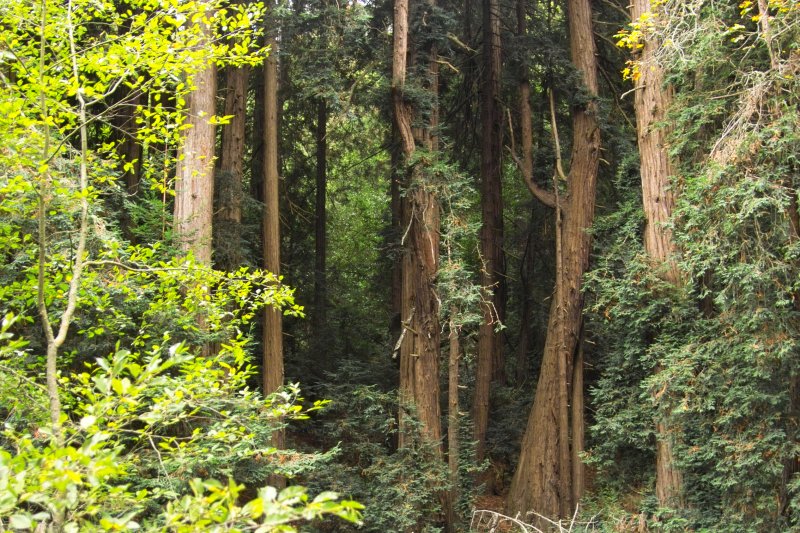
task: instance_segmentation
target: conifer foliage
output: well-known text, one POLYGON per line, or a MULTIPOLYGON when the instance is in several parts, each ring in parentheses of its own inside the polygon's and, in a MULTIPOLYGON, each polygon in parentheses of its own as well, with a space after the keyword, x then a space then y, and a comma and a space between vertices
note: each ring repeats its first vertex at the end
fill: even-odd
POLYGON ((789 531, 800 523, 800 4, 794 0, 520 0, 241 1, 237 0, 3 0, 0 8, 0 531, 468 531, 470 527, 571 528, 585 523, 604 530, 789 531))

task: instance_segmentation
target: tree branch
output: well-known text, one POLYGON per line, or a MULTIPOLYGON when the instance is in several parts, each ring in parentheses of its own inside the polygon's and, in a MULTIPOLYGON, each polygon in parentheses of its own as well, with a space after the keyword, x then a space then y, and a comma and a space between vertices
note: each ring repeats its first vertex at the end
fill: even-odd
POLYGON ((509 149, 511 156, 522 173, 524 182, 533 196, 547 207, 556 208, 555 194, 543 188, 534 181, 532 176, 525 174, 522 162, 517 155, 509 149))

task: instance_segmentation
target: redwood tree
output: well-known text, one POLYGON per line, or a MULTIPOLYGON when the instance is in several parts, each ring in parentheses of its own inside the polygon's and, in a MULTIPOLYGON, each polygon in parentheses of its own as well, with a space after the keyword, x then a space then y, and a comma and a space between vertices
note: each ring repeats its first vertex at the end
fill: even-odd
MULTIPOLYGON (((174 216, 174 226, 175 236, 182 250, 192 252, 197 260, 207 265, 211 264, 214 180, 215 126, 210 120, 215 114, 215 104, 217 81, 216 64, 210 60, 205 68, 193 77, 195 88, 187 97, 187 113, 186 124, 190 126, 187 130, 178 163, 176 173, 174 216)), ((211 28, 201 22, 206 39, 211 40, 211 28)))
POLYGON ((490 383, 493 377, 501 376, 503 372, 501 337, 496 330, 503 313, 504 305, 503 215, 501 177, 502 133, 502 115, 500 109, 501 55, 499 4, 498 0, 483 0, 483 73, 481 103, 481 200, 482 224, 480 232, 481 271, 481 284, 484 289, 482 308, 483 318, 479 331, 475 394, 473 407, 474 425, 474 438, 477 442, 476 449, 476 459, 480 462, 484 459, 486 434, 488 422, 490 383))
MULTIPOLYGON (((263 251, 264 269, 280 277, 280 223, 279 208, 278 111, 278 41, 273 29, 267 40, 270 51, 264 65, 264 127, 263 160, 264 169, 263 184, 264 211, 263 222, 263 251)), ((263 389, 265 394, 270 394, 283 387, 284 377, 282 315, 279 309, 268 307, 264 313, 263 366, 263 389)), ((280 449, 284 442, 283 430, 273 433, 272 444, 280 449)))
MULTIPOLYGON (((654 51, 660 45, 654 37, 642 41, 639 74, 635 82, 635 110, 637 126, 637 136, 641 165, 642 200, 646 223, 644 229, 644 248, 661 277, 667 282, 677 286, 681 281, 680 271, 675 260, 677 250, 669 226, 675 202, 670 185, 670 176, 674 175, 674 168, 667 152, 667 132, 661 125, 672 99, 672 88, 665 85, 663 71, 654 59, 654 51)), ((660 416, 656 423, 656 495, 660 505, 666 507, 682 507, 683 482, 681 472, 676 468, 668 421, 660 416)), ((652 9, 650 0, 633 0, 631 7, 631 18, 635 22, 652 9)))
MULTIPOLYGON (((414 115, 419 112, 405 96, 407 58, 415 54, 409 53, 408 36, 409 0, 395 0, 394 19, 392 86, 393 115, 401 144, 404 164, 408 166, 405 187, 406 191, 401 203, 401 226, 404 232, 402 237, 401 290, 400 395, 402 406, 412 405, 422 425, 423 435, 438 448, 441 437, 439 369, 440 343, 439 303, 435 291, 435 280, 439 265, 439 238, 440 210, 436 194, 426 182, 425 170, 438 146, 435 130, 437 123, 437 104, 433 104, 428 123, 421 127, 413 127, 414 115), (417 161, 411 162, 418 146, 428 152, 417 161)), ((428 70, 425 85, 435 100, 438 81, 438 66, 435 49, 428 50, 428 70)), ((408 415, 401 410, 400 446, 409 444, 408 426, 403 421, 408 415)))
POLYGON ((591 240, 587 232, 593 221, 597 173, 599 160, 600 136, 597 120, 597 64, 589 0, 568 0, 568 16, 572 62, 580 74, 590 99, 572 109, 573 139, 569 173, 565 177, 561 171, 557 132, 554 130, 559 172, 556 181, 566 178, 566 195, 560 194, 557 183, 554 192, 543 190, 527 176, 526 181, 539 199, 555 208, 557 239, 557 280, 549 317, 547 336, 535 398, 523 439, 518 467, 514 475, 508 498, 508 506, 512 514, 533 511, 552 517, 571 515, 574 505, 569 407, 570 385, 568 376, 573 376, 573 364, 581 330, 583 300, 581 291, 582 277, 588 265, 591 240))
POLYGON ((247 66, 235 68, 231 67, 226 72, 225 104, 224 115, 231 117, 230 122, 223 127, 221 148, 217 178, 218 200, 219 206, 217 218, 216 239, 218 244, 217 251, 222 253, 216 258, 216 262, 226 269, 237 269, 242 263, 241 225, 242 219, 242 201, 243 191, 242 186, 245 150, 246 124, 246 107, 249 70, 247 66))

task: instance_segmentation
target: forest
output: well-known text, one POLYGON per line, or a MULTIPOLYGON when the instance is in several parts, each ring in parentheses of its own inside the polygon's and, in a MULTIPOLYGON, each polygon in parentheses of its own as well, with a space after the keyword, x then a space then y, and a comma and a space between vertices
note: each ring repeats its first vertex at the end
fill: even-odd
POLYGON ((695 531, 800 532, 800 0, 1 0, 0 5, 0 462, 0 531, 61 532, 87 531, 240 532, 695 531))

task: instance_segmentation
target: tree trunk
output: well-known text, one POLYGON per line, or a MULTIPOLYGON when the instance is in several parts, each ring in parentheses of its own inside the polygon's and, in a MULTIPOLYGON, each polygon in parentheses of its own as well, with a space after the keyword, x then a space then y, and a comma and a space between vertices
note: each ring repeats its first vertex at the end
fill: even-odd
MULTIPOLYGON (((196 74, 194 79, 195 89, 187 97, 187 114, 186 124, 192 126, 186 131, 182 152, 177 165, 176 176, 174 215, 174 233, 181 250, 185 252, 192 252, 199 262, 206 265, 211 265, 214 185, 214 173, 215 127, 209 120, 216 112, 215 102, 217 79, 215 62, 209 62, 205 69, 196 74)), ((211 29, 204 25, 203 30, 206 40, 211 38, 211 29)))
POLYGON ((501 56, 499 5, 498 0, 483 0, 484 41, 483 50, 483 73, 481 103, 481 197, 482 225, 480 231, 480 250, 482 263, 480 280, 483 290, 482 321, 479 329, 475 392, 473 410, 477 462, 482 462, 485 456, 485 443, 489 412, 490 386, 492 379, 504 380, 501 336, 495 331, 499 321, 503 320, 504 297, 503 218, 501 175, 502 133, 502 117, 499 107, 501 56))
MULTIPOLYGON (((531 223, 528 227, 528 232, 520 270, 520 277, 523 294, 521 298, 522 304, 515 376, 515 381, 519 385, 527 378, 528 358, 528 353, 530 345, 531 329, 530 323, 532 311, 529 283, 533 262, 531 249, 532 241, 532 232, 533 210, 531 210, 531 223)), ((530 86, 527 65, 521 60, 517 66, 518 84, 518 108, 521 136, 521 170, 526 179, 533 179, 533 146, 532 123, 530 100, 530 86)), ((527 33, 527 13, 525 0, 517 0, 516 8, 517 22, 517 38, 524 38, 527 33)))
POLYGON ((226 270, 234 270, 243 263, 241 236, 242 213, 241 209, 243 192, 242 187, 246 129, 246 110, 249 68, 245 67, 229 68, 226 73, 226 86, 224 115, 232 117, 229 123, 223 127, 219 169, 217 176, 218 206, 216 231, 217 251, 216 263, 226 270))
MULTIPOLYGON (((568 195, 561 206, 557 194, 555 199, 557 220, 557 262, 560 266, 548 324, 547 336, 536 394, 522 443, 520 458, 509 493, 508 505, 511 515, 535 511, 549 517, 570 516, 573 510, 572 474, 569 443, 564 437, 570 432, 565 419, 568 384, 566 380, 573 370, 573 358, 578 342, 582 313, 581 282, 589 260, 590 238, 587 232, 593 221, 597 172, 599 160, 600 134, 596 118, 598 104, 592 99, 584 108, 573 109, 573 145, 570 170, 567 177, 568 195)), ((590 0, 568 0, 568 14, 572 60, 581 75, 590 96, 596 96, 598 91, 590 0)), ((537 194, 537 198, 549 198, 547 194, 537 194)))
POLYGON ((451 531, 455 531, 454 527, 456 523, 455 504, 458 500, 459 494, 459 456, 460 452, 459 439, 460 416, 459 411, 459 361, 461 352, 459 327, 454 320, 458 310, 453 306, 450 310, 451 315, 449 323, 448 391, 448 459, 450 488, 448 499, 447 512, 448 516, 447 523, 451 531))
POLYGON ((585 486, 585 466, 580 457, 585 448, 584 407, 584 388, 583 371, 584 365, 583 332, 581 332, 578 342, 576 359, 573 367, 571 403, 572 443, 572 497, 575 504, 579 503, 584 494, 585 486))
MULTIPOLYGON (((410 434, 405 423, 404 406, 412 406, 422 426, 423 437, 435 444, 437 453, 441 454, 441 430, 439 396, 439 364, 440 346, 439 305, 435 290, 435 283, 439 262, 439 242, 440 212, 437 197, 425 184, 426 162, 420 161, 410 170, 406 193, 402 200, 403 255, 402 260, 401 320, 403 329, 400 350, 400 446, 408 446, 410 434)), ((405 161, 409 161, 418 144, 432 152, 437 148, 437 140, 433 132, 438 118, 436 103, 430 115, 430 123, 425 128, 412 128, 414 109, 403 97, 408 49, 408 0, 396 0, 394 7, 394 37, 392 83, 393 110, 405 161)), ((435 100, 438 83, 438 64, 435 60, 435 50, 430 50, 427 86, 435 100)))
POLYGON ((132 165, 122 173, 126 191, 130 196, 138 193, 142 162, 142 146, 136 138, 135 114, 137 106, 141 104, 143 94, 137 90, 133 90, 124 96, 121 103, 121 113, 114 118, 113 124, 121 136, 117 152, 124 162, 132 165))
MULTIPOLYGON (((400 134, 395 113, 393 113, 392 121, 391 142, 390 198, 391 226, 389 236, 389 244, 391 252, 391 266, 390 329, 390 338, 395 339, 401 338, 404 330, 401 321, 402 309, 402 266, 401 237, 403 233, 402 222, 402 209, 401 186, 403 171, 403 151, 400 134)), ((396 359, 400 346, 396 346, 392 357, 396 359)))
MULTIPOLYGON (((260 203, 264 203, 264 142, 266 137, 265 128, 266 113, 265 108, 265 68, 256 68, 252 73, 254 102, 252 120, 252 127, 250 140, 251 146, 251 178, 250 189, 251 197, 260 203)), ((263 235, 261 241, 263 242, 263 235)))
POLYGON ((529 353, 531 349, 531 339, 533 310, 530 285, 533 269, 533 261, 531 248, 532 242, 532 229, 529 224, 525 248, 521 259, 520 272, 521 307, 520 312, 520 323, 519 327, 515 374, 515 383, 518 387, 527 380, 529 369, 529 353))
MULTIPOLYGON (((279 277, 280 273, 280 226, 279 203, 278 118, 278 42, 275 34, 271 34, 267 41, 270 46, 270 52, 264 66, 265 91, 264 114, 264 187, 263 248, 264 268, 279 277)), ((270 394, 280 389, 284 383, 283 341, 282 334, 282 313, 280 309, 270 307, 265 310, 263 352, 263 384, 264 394, 270 394)), ((281 449, 284 444, 284 431, 276 431, 272 436, 272 445, 281 449)), ((281 484, 281 480, 273 477, 270 483, 281 484)))
POLYGON ((314 300, 314 306, 312 330, 316 352, 320 354, 324 353, 326 320, 326 269, 327 247, 326 232, 327 218, 326 203, 327 181, 327 127, 328 115, 327 102, 321 98, 317 103, 316 149, 315 236, 314 300))
MULTIPOLYGON (((142 94, 138 89, 124 92, 121 100, 116 104, 120 106, 120 112, 114 117, 112 122, 116 132, 117 152, 124 166, 123 171, 123 181, 127 197, 134 197, 138 192, 141 175, 143 154, 142 146, 136 137, 137 127, 135 120, 136 107, 141 104, 142 94)), ((123 235, 131 242, 135 242, 136 237, 133 232, 132 221, 127 209, 123 209, 120 220, 120 224, 123 235)))
MULTIPOLYGON (((644 229, 644 247, 652 262, 664 280, 674 285, 681 284, 681 276, 675 259, 676 250, 671 231, 666 225, 671 219, 675 201, 668 181, 674 170, 667 153, 666 140, 668 132, 657 126, 664 121, 666 111, 672 101, 672 88, 664 85, 664 74, 653 58, 657 43, 646 39, 641 54, 640 76, 635 83, 635 108, 640 156, 643 205, 646 221, 644 229)), ((676 467, 667 417, 659 414, 655 424, 657 441, 656 446, 656 496, 661 507, 683 508, 683 482, 681 473, 676 467)), ((633 0, 631 7, 631 19, 636 22, 642 14, 651 11, 651 0, 633 0)))

